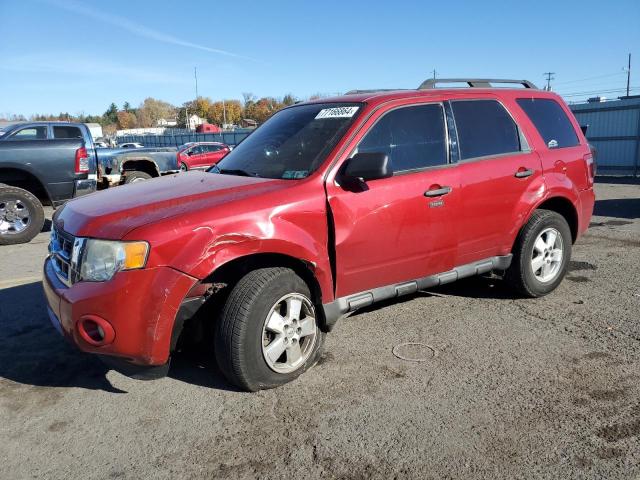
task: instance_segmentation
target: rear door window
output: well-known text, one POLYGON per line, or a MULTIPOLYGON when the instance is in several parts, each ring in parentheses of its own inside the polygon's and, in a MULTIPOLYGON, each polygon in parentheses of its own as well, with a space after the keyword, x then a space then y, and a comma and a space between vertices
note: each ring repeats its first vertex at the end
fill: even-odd
POLYGON ((81 131, 78 127, 70 126, 53 126, 53 135, 55 139, 70 139, 83 138, 81 131))
POLYGON ((394 173, 409 171, 447 164, 446 130, 444 124, 444 117, 442 105, 438 104, 430 104, 398 108, 384 115, 369 131, 358 146, 358 152, 374 152, 387 153, 394 173))
POLYGON ((23 128, 12 134, 10 138, 13 140, 25 140, 23 141, 46 139, 47 137, 47 126, 36 126, 34 127, 27 127, 23 128))
POLYGON ((497 100, 460 100, 451 102, 457 133, 461 160, 520 152, 521 148, 520 135, 518 127, 504 107, 497 100))
POLYGON ((579 145, 579 140, 574 128, 562 107, 554 99, 528 98, 521 98, 516 100, 518 104, 525 112, 539 132, 548 148, 563 148, 579 145))

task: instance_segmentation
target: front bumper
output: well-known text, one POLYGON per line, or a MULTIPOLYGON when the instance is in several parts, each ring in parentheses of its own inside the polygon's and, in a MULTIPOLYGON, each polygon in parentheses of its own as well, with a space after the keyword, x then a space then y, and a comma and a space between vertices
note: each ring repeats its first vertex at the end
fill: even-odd
POLYGON ((175 322, 183 300, 197 279, 167 267, 148 268, 117 273, 112 280, 105 282, 79 282, 67 288, 56 276, 51 260, 47 258, 44 265, 43 285, 51 321, 61 333, 82 351, 116 357, 128 363, 141 366, 155 366, 164 365, 168 362, 175 322), (105 342, 96 342, 88 337, 83 327, 88 320, 98 322, 106 333, 105 342))

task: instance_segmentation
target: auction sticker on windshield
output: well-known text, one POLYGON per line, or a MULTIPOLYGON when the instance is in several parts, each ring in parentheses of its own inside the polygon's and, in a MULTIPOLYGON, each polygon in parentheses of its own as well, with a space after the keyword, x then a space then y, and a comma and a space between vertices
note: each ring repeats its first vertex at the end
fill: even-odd
POLYGON ((359 108, 358 106, 350 106, 346 107, 335 107, 322 109, 316 116, 315 119, 334 118, 350 118, 356 113, 359 108))

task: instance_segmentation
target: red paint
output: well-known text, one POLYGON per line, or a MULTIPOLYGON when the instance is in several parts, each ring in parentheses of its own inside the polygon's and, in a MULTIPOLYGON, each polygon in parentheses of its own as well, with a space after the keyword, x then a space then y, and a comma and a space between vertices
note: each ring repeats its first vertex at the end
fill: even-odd
POLYGON ((276 253, 305 261, 315 276, 321 289, 322 303, 365 290, 450 270, 455 266, 510 252, 517 234, 535 209, 551 198, 561 198, 573 204, 578 220, 578 235, 587 229, 594 205, 593 178, 589 168, 590 150, 573 116, 557 95, 539 90, 475 89, 404 91, 348 96, 347 101, 364 102, 359 116, 317 171, 302 180, 279 180, 190 172, 111 189, 67 203, 54 221, 72 235, 107 239, 146 240, 151 248, 145 269, 118 273, 111 281, 100 283, 80 282, 67 289, 58 282, 48 266, 45 270, 45 290, 51 309, 61 320, 63 330, 82 350, 126 357, 139 364, 156 365, 167 362, 172 329, 179 305, 192 288, 227 262, 253 254, 276 253), (521 127, 531 151, 474 161, 470 161, 369 182, 363 192, 347 191, 336 182, 336 173, 372 124, 384 113, 400 106, 455 99, 498 99, 521 127), (553 98, 564 107, 581 142, 573 148, 549 149, 515 100, 522 97, 553 98), (95 315, 112 324, 115 334, 113 341, 103 346, 91 345, 78 334, 77 323, 84 315, 95 315), (447 196, 426 198, 423 192, 445 186, 453 188, 447 196), (530 169, 534 174, 520 179, 515 174, 530 169), (330 264, 335 250, 335 266, 330 264))
POLYGON ((186 165, 189 170, 196 169, 207 168, 217 163, 229 153, 231 149, 228 145, 216 142, 198 142, 185 145, 178 150, 177 156, 178 168, 182 164, 186 165), (209 151, 215 149, 217 151, 209 151))

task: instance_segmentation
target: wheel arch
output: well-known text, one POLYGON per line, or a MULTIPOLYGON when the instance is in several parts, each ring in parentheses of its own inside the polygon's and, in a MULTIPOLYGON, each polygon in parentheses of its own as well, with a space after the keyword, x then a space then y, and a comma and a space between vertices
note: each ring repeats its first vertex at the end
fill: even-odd
POLYGON ((569 225, 572 237, 572 243, 575 243, 578 235, 578 229, 579 223, 577 210, 575 206, 567 197, 559 196, 555 196, 546 199, 538 205, 536 207, 533 211, 543 209, 553 211, 563 216, 569 225))
POLYGON ((201 283, 222 284, 234 284, 249 272, 261 268, 282 267, 289 268, 302 278, 309 287, 314 297, 313 299, 319 306, 322 302, 322 290, 314 272, 313 265, 308 261, 288 255, 280 253, 253 253, 235 258, 225 263, 213 271, 210 275, 203 279, 201 283))
POLYGON ((153 177, 160 177, 160 171, 158 166, 156 162, 151 159, 147 157, 135 157, 133 158, 127 158, 122 161, 121 168, 121 172, 132 171, 139 171, 147 173, 153 177))
POLYGON ((28 191, 39 199, 42 204, 49 204, 52 202, 50 194, 45 185, 35 174, 23 169, 11 167, 0 168, 0 184, 3 184, 14 187, 21 188, 28 191))

